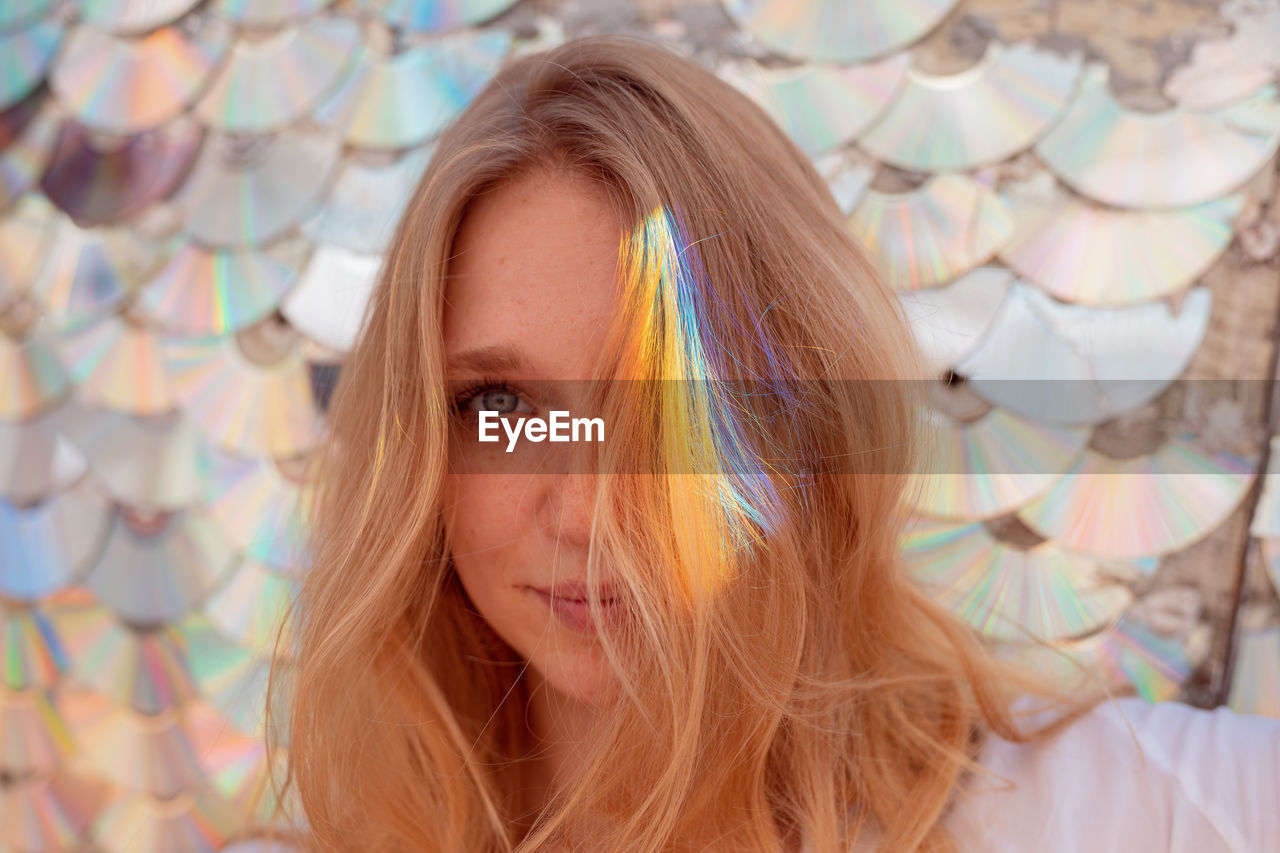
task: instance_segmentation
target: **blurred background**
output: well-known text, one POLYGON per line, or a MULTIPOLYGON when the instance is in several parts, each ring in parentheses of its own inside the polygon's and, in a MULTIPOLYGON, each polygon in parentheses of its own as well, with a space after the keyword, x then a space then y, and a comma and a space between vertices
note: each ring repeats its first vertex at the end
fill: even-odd
POLYGON ((432 141, 507 58, 590 33, 625 32, 660 40, 757 98, 813 159, 861 239, 899 293, 935 376, 936 473, 921 491, 903 545, 912 574, 1006 654, 1078 679, 1077 665, 1148 697, 1280 717, 1280 487, 1272 482, 1280 279, 1280 204, 1275 153, 1280 139, 1280 1, 1102 0, 519 0, 0 0, 0 851, 249 851, 270 810, 262 701, 275 623, 304 569, 298 513, 309 454, 323 435, 326 399, 352 341, 392 229, 432 153, 432 141))

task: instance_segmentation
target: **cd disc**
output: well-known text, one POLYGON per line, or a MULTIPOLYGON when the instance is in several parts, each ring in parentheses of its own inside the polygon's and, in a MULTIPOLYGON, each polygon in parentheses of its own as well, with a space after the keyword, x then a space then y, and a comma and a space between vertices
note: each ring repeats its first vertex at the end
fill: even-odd
POLYGON ((54 344, 48 335, 38 328, 21 338, 14 339, 0 327, 0 420, 16 421, 32 418, 54 407, 71 391, 72 385, 56 353, 54 344))
POLYGON ((379 255, 360 255, 335 246, 319 246, 313 254, 298 283, 285 298, 281 306, 281 312, 297 330, 327 347, 345 353, 352 349, 362 329, 361 324, 376 285, 383 258, 379 255))
POLYGON ((14 206, 0 214, 0 314, 12 306, 16 299, 29 291, 32 281, 52 250, 58 216, 56 209, 42 196, 33 194, 25 196, 14 206))
POLYGON ((1072 549, 1089 554, 1120 559, 1168 553, 1187 546, 1209 534, 1234 510, 1254 480, 1254 469, 1248 461, 1227 453, 1204 453, 1194 446, 1186 435, 1169 439, 1153 455, 1117 460, 1088 450, 1064 477, 1044 494, 1017 512, 1020 519, 1042 535, 1072 549))
POLYGON ((70 441, 87 459, 95 485, 117 501, 128 505, 173 511, 189 508, 201 501, 203 492, 203 464, 200 456, 205 446, 198 430, 180 410, 148 417, 138 417, 96 407, 70 405, 59 411, 59 426, 70 441))
POLYGON ((1237 713, 1280 717, 1280 625, 1266 628, 1240 631, 1227 705, 1237 713))
POLYGON ((988 637, 999 641, 1028 642, 1034 639, 1053 641, 1090 634, 1114 622, 1131 602, 1133 596, 1117 576, 1108 571, 1108 565, 1045 542, 1028 550, 1015 549, 995 539, 982 524, 952 524, 917 520, 903 537, 903 552, 914 579, 935 598, 988 637))
POLYGON ((206 473, 208 511, 233 546, 249 558, 281 573, 296 572, 304 566, 305 525, 303 520, 305 471, 306 460, 281 462, 275 460, 242 458, 215 451, 210 454, 210 464, 206 473))
POLYGON ((1198 40, 1192 49, 1190 62, 1173 69, 1163 89, 1167 97, 1181 106, 1192 109, 1209 109, 1244 98, 1263 86, 1274 81, 1280 73, 1280 4, 1243 0, 1221 4, 1220 14, 1235 25, 1232 34, 1223 40, 1198 40))
POLYGON ((335 0, 212 0, 210 6, 222 17, 247 26, 260 28, 277 26, 306 17, 332 4, 335 0))
POLYGON ((44 689, 55 686, 70 668, 70 660, 59 636, 46 614, 36 606, 24 606, 0 600, 0 659, 5 662, 0 674, 4 686, 11 690, 44 689))
POLYGON ((203 616, 193 615, 178 626, 189 647, 192 670, 202 695, 242 734, 261 735, 265 730, 267 704, 265 700, 271 664, 269 658, 260 657, 224 635, 203 616))
POLYGON ((144 33, 177 20, 198 4, 199 0, 77 0, 81 18, 98 28, 122 34, 144 33))
POLYGON ((1088 428, 1057 426, 1023 420, 997 408, 972 423, 959 423, 936 413, 932 419, 932 429, 927 432, 928 473, 920 475, 919 490, 913 496, 916 511, 935 518, 972 520, 990 518, 1011 512, 1047 490, 1076 461, 1089 437, 1088 428))
POLYGON ((234 566, 235 556, 229 545, 208 516, 197 510, 175 513, 144 514, 122 506, 114 519, 104 551, 85 579, 85 584, 122 618, 141 626, 177 621, 234 566))
POLYGON ((437 0, 359 0, 358 5, 361 9, 378 15, 390 25, 413 32, 426 33, 443 33, 479 24, 497 16, 516 4, 517 0, 458 0, 454 2, 441 2, 437 0))
POLYGON ((49 693, 35 690, 11 691, 0 689, 0 772, 11 778, 34 774, 49 775, 72 757, 73 743, 71 732, 57 711, 49 693))
POLYGON ((958 74, 940 76, 909 69, 905 84, 888 109, 858 143, 877 158, 901 168, 919 171, 959 171, 999 162, 1029 147, 1056 119, 1071 96, 1082 66, 1078 55, 1067 59, 1024 43, 1006 46, 992 41, 980 63, 958 74))
POLYGON ((50 20, 36 22, 25 28, 8 32, 0 32, 0 110, 20 101, 33 92, 44 78, 51 61, 63 38, 64 33, 63 24, 50 20))
POLYGON ((143 238, 135 228, 124 226, 82 228, 66 217, 62 217, 57 229, 49 263, 45 264, 30 291, 41 304, 51 324, 64 331, 81 328, 109 315, 157 268, 164 258, 166 245, 143 238))
POLYGON ((129 708, 140 714, 157 714, 183 706, 195 696, 195 687, 187 667, 186 654, 180 635, 173 628, 137 629, 123 625, 111 611, 95 603, 78 603, 74 605, 54 608, 50 614, 73 661, 75 681, 107 697, 112 703, 129 708))
POLYGON ((12 30, 31 23, 47 14, 54 5, 55 0, 10 0, 0 7, 0 30, 12 30))
POLYGON ((387 250, 390 240, 412 197, 436 147, 434 142, 410 151, 389 163, 375 165, 352 156, 346 159, 323 206, 302 225, 303 233, 314 242, 334 245, 356 253, 381 254, 387 250))
POLYGON ((78 578, 101 553, 111 517, 111 508, 108 502, 89 487, 81 485, 29 507, 19 507, 0 499, 0 541, 6 544, 0 551, 0 595, 19 600, 33 600, 50 595, 78 578))
POLYGON ((40 91, 0 114, 0 160, 0 212, 21 201, 25 194, 35 190, 51 155, 63 116, 56 102, 40 91))
POLYGON ((193 111, 206 124, 227 131, 258 133, 281 129, 302 119, 351 71, 362 31, 354 20, 339 17, 321 16, 308 19, 297 27, 281 30, 264 41, 238 41, 193 111))
POLYGON ((881 55, 912 43, 934 28, 956 4, 958 0, 863 0, 859 2, 839 2, 795 3, 790 0, 720 0, 731 18, 773 51, 800 59, 830 62, 854 62, 881 55))
POLYGON ((769 68, 747 60, 725 60, 716 69, 716 74, 753 98, 810 157, 844 145, 860 135, 884 110, 904 80, 909 63, 908 55, 897 54, 879 62, 848 67, 807 65, 785 68, 769 68))
POLYGON ((157 797, 168 798, 204 787, 206 780, 195 749, 177 714, 168 711, 155 715, 142 715, 129 708, 119 706, 106 697, 86 691, 66 691, 59 698, 60 708, 74 728, 81 746, 81 756, 107 781, 130 790, 143 791, 157 797))
POLYGON ((373 148, 402 148, 420 145, 432 139, 451 122, 494 75, 506 57, 513 39, 509 31, 494 29, 450 34, 428 45, 388 57, 378 57, 363 49, 355 70, 317 111, 315 117, 339 130, 351 145, 373 148))
POLYGON ((1079 93, 1058 123, 1034 147, 1041 160, 1072 188, 1093 200, 1121 207, 1169 208, 1193 206, 1225 195, 1239 187, 1262 168, 1280 144, 1280 101, 1274 87, 1265 87, 1246 100, 1210 111, 1174 109, 1159 114, 1127 110, 1115 100, 1109 88, 1106 65, 1092 64, 1083 73, 1079 93))
POLYGON ((74 775, 62 770, 50 776, 37 776, 12 780, 1 792, 5 820, 0 821, 0 842, 20 851, 51 851, 80 850, 91 825, 95 813, 105 794, 105 787, 100 780, 74 775))
POLYGON ((183 26, 159 28, 138 39, 125 39, 84 24, 74 28, 50 73, 49 85, 80 121, 91 128, 120 135, 136 134, 168 122, 187 109, 209 82, 211 74, 231 45, 230 26, 214 17, 196 13, 184 19, 183 26))
POLYGON ((0 421, 0 496, 16 504, 31 504, 66 490, 84 475, 88 466, 85 455, 68 440, 63 431, 63 416, 68 406, 61 406, 30 419, 19 421, 0 421))
POLYGON ((242 827, 231 806, 212 793, 184 794, 169 800, 161 800, 144 793, 136 793, 117 789, 101 812, 95 824, 96 845, 106 853, 168 853, 173 850, 188 853, 217 853, 242 827))
POLYGON ((1060 190, 1050 175, 1042 174, 1030 181, 1006 185, 1001 195, 1013 215, 1015 230, 1000 252, 1001 259, 1020 274, 1061 300, 1100 306, 1116 306, 1152 301, 1188 287, 1223 253, 1234 237, 1232 222, 1244 206, 1241 194, 1182 209, 1133 211, 1100 206, 1060 190))
POLYGON ((273 241, 298 224, 322 199, 339 162, 341 142, 334 134, 297 129, 274 135, 223 134, 211 132, 197 162, 174 198, 184 213, 186 230, 198 241, 213 248, 257 246, 273 241))
POLYGON ((77 395, 80 401, 138 417, 157 416, 173 411, 177 404, 172 384, 166 372, 161 343, 153 331, 135 322, 114 315, 61 337, 59 352, 68 372, 77 383, 77 395))
POLYGON ((311 449, 320 439, 321 418, 313 396, 308 370, 296 332, 271 318, 234 337, 215 342, 173 340, 167 344, 167 360, 177 395, 189 415, 215 444, 233 453, 251 457, 291 457, 311 449), (253 347, 253 355, 244 347, 253 347))
MULTIPOLYGON (((291 578, 253 562, 244 562, 236 569, 228 580, 211 594, 201 609, 211 622, 226 635, 259 656, 270 657, 275 653, 277 640, 289 604, 294 594, 294 583, 291 578)), ((287 636, 281 638, 284 645, 281 651, 287 650, 287 636)))
POLYGON ((1177 315, 1163 301, 1116 308, 1098 308, 1060 303, 1033 287, 1015 281, 982 343, 956 366, 956 372, 966 377, 972 389, 989 402, 1029 419, 1072 424, 1094 424, 1152 401, 1181 374, 1199 347, 1207 329, 1212 299, 1208 288, 1192 287, 1177 315))
POLYGON ((901 194, 890 194, 869 190, 849 219, 850 230, 868 250, 892 286, 899 290, 911 290, 936 286, 954 279, 991 259, 1012 231, 1013 223, 1008 213, 992 191, 972 178, 957 173, 934 177, 917 190, 901 194))
POLYGON ((953 367, 982 340, 1013 280, 1013 273, 998 267, 981 267, 942 287, 913 291, 899 291, 898 295, 912 329, 913 336, 930 375, 941 375, 953 367))
POLYGON ((189 118, 180 117, 156 130, 104 143, 102 138, 73 120, 64 122, 40 183, 43 192, 81 227, 117 222, 134 216, 151 204, 168 196, 193 161, 203 136, 202 128, 189 118))
POLYGON ((167 262, 149 281, 136 300, 137 306, 169 334, 185 336, 223 336, 248 327, 260 321, 276 309, 284 295, 294 284, 310 248, 306 240, 295 236, 287 236, 277 242, 254 249, 210 250, 189 241, 172 253, 167 262))

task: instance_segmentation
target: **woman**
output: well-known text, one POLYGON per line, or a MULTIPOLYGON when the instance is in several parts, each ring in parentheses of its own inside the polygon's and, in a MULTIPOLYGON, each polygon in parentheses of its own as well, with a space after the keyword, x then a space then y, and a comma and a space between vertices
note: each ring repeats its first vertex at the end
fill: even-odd
POLYGON ((1098 706, 1099 693, 1065 695, 991 659, 973 632, 908 582, 897 553, 903 491, 916 459, 913 349, 894 296, 878 279, 813 165, 758 108, 703 68, 635 38, 599 35, 510 62, 444 134, 393 240, 379 286, 330 408, 332 434, 314 481, 310 570, 298 602, 288 689, 289 794, 301 808, 307 848, 329 850, 830 851, 881 842, 883 850, 1164 848, 1215 849, 1209 839, 1255 846, 1277 829, 1274 816, 1244 819, 1275 794, 1280 723, 1174 706, 1151 709, 1132 697, 1098 706), (555 410, 599 417, 601 441, 539 442, 525 427, 555 410), (1234 761, 1189 782, 1161 764, 1143 771, 1122 708, 1147 749, 1183 762, 1234 761), (1237 768, 1254 774, 1232 800, 1220 805, 1178 785, 1224 783, 1237 768), (1011 704, 1015 696, 1039 715, 1025 727, 1011 704), (1150 813, 1106 819, 1137 803, 1150 813), (1168 741, 1175 730, 1213 743, 1168 741))

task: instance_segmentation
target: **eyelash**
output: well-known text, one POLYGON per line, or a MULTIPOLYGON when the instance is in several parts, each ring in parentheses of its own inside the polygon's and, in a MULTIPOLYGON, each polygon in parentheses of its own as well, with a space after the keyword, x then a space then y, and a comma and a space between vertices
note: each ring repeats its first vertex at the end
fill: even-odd
POLYGON ((482 392, 496 391, 514 394, 526 403, 532 404, 523 392, 502 380, 494 378, 484 378, 470 385, 454 397, 453 402, 455 413, 461 417, 465 417, 471 410, 465 405, 482 392))

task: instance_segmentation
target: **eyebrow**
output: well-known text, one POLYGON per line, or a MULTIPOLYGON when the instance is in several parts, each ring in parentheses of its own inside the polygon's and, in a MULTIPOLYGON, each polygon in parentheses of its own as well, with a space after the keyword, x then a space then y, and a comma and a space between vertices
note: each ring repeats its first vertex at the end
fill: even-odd
POLYGON ((481 373, 513 373, 520 372, 531 373, 529 366, 517 349, 508 345, 493 345, 467 350, 446 359, 446 368, 449 371, 470 370, 481 373))

